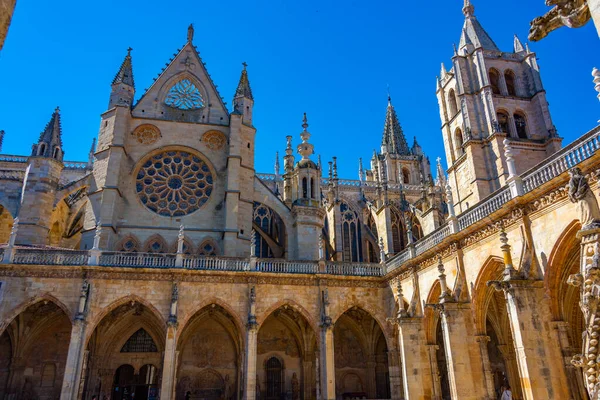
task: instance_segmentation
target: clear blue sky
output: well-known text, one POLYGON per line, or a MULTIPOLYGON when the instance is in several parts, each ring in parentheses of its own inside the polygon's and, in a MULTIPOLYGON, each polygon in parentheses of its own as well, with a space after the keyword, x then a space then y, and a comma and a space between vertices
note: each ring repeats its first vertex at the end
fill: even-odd
MULTIPOLYGON (((340 177, 357 179, 357 158, 369 159, 374 148, 379 148, 386 107, 386 86, 390 84, 392 98, 410 145, 415 135, 433 162, 438 155, 444 157, 434 80, 443 61, 449 69, 453 43, 458 42, 463 21, 462 0, 418 2, 392 1, 293 1, 289 0, 219 1, 73 1, 58 2, 19 0, 5 46, 0 56, 0 128, 6 131, 3 153, 27 155, 57 104, 61 107, 65 150, 67 160, 86 160, 88 148, 99 127, 99 115, 106 110, 111 83, 128 47, 132 47, 137 100, 177 49, 185 43, 187 26, 192 21, 196 27, 194 40, 220 92, 230 107, 243 60, 247 62, 255 103, 255 125, 258 129, 256 167, 259 172, 272 172, 275 150, 283 153, 286 135, 291 134, 298 144, 303 112, 307 112, 316 152, 321 154, 324 162, 335 155, 339 157, 340 177)), ((600 66, 599 40, 592 23, 581 29, 560 28, 543 41, 529 45, 537 54, 554 121, 566 144, 593 127, 600 116, 600 107, 590 73, 593 66, 600 66)), ((510 52, 515 32, 525 41, 530 21, 548 10, 541 0, 506 0, 500 3, 486 0, 474 0, 475 14, 501 49, 510 52)))

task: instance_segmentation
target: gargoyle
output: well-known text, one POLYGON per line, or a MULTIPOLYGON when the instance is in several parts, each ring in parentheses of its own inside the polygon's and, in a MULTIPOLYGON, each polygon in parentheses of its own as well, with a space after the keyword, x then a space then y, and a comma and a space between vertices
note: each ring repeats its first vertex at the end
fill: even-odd
POLYGON ((554 6, 549 12, 542 16, 534 19, 530 25, 529 40, 534 41, 538 41, 544 38, 551 32, 563 26, 571 28, 578 28, 583 26, 592 18, 586 0, 546 0, 546 6, 554 6))

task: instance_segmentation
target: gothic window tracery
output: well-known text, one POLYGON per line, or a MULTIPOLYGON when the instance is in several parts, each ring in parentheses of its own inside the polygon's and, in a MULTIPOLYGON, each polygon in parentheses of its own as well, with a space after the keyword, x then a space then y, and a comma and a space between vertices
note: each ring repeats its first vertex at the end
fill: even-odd
POLYGON ((144 251, 148 253, 164 253, 167 251, 167 247, 166 243, 163 238, 159 235, 154 235, 148 239, 144 247, 144 251))
POLYGON ((347 203, 341 201, 340 208, 342 223, 342 251, 343 261, 348 262, 357 262, 362 261, 361 250, 361 241, 359 225, 359 219, 357 213, 351 209, 347 203))
POLYGON ((140 248, 139 242, 132 236, 128 236, 121 240, 121 241, 117 247, 116 248, 117 251, 128 252, 138 252, 140 248))
POLYGON ((393 250, 394 253, 397 253, 401 251, 405 248, 405 241, 406 235, 402 219, 398 213, 394 210, 392 210, 391 215, 392 234, 393 250))
POLYGON ((213 177, 211 171, 206 162, 197 156, 185 151, 171 150, 147 157, 138 170, 136 177, 136 191, 141 202, 151 211, 163 216, 172 217, 188 215, 199 209, 208 201, 213 189, 213 177))
MULTIPOLYGON (((256 240, 255 249, 257 256, 263 258, 271 258, 276 257, 276 252, 281 253, 285 245, 285 228, 282 220, 276 212, 264 204, 256 202, 254 204, 253 219, 254 225, 260 229, 263 234, 267 236, 274 246, 278 246, 280 248, 276 249, 271 248, 269 241, 264 238, 261 234, 257 232, 255 240, 256 240)), ((279 254, 278 257, 279 257, 284 254, 279 254)))
POLYGON ((208 256, 216 256, 217 254, 217 248, 215 244, 212 240, 208 239, 207 239, 200 244, 198 252, 199 255, 208 256))
POLYGON ((165 104, 170 107, 182 110, 193 110, 202 108, 204 105, 204 101, 198 88, 188 79, 182 79, 174 84, 170 89, 165 100, 165 104))
POLYGON ((463 144, 463 136, 462 132, 460 128, 456 128, 454 136, 455 142, 455 148, 456 158, 460 158, 464 153, 463 144))
POLYGON ((156 345, 154 341, 147 331, 141 328, 133 334, 131 336, 123 346, 120 352, 125 353, 136 352, 134 353, 143 352, 157 352, 158 350, 156 345))
POLYGON ((412 234, 415 241, 420 240, 424 236, 422 228, 420 223, 417 218, 413 215, 412 222, 412 234))

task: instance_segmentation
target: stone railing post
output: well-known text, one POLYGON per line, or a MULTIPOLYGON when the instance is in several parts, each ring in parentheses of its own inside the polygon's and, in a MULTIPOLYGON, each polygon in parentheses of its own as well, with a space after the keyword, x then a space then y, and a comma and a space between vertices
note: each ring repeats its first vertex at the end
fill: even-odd
POLYGON ((507 180, 512 198, 515 198, 523 195, 524 191, 523 182, 521 177, 517 175, 515 161, 513 157, 512 148, 508 139, 504 139, 503 142, 505 149, 505 155, 509 176, 507 180))
POLYGON ((9 239, 8 244, 4 251, 2 263, 10 264, 13 262, 16 251, 14 247, 18 230, 19 219, 17 216, 14 220, 9 239))
POLYGON ((183 261, 184 239, 184 226, 182 225, 181 224, 178 235, 177 250, 175 264, 176 267, 182 267, 183 265, 183 261))
POLYGON ((446 190, 446 194, 448 209, 448 222, 450 229, 451 234, 457 233, 459 230, 458 226, 458 222, 454 206, 452 193, 451 186, 447 185, 445 189, 446 190))
POLYGON ((102 253, 100 249, 100 245, 102 229, 101 223, 99 220, 96 226, 92 250, 91 248, 90 252, 90 256, 88 260, 88 265, 96 266, 100 264, 100 258, 102 253))

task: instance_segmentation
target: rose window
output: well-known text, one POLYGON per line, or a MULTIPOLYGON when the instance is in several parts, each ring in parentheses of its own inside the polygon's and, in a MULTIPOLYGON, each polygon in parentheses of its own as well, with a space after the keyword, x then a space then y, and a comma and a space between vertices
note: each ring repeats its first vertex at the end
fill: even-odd
POLYGON ((208 201, 213 189, 213 177, 207 164, 197 156, 183 151, 167 151, 147 158, 137 172, 136 181, 136 191, 142 203, 150 210, 160 215, 170 217, 187 215, 199 209, 208 201))
POLYGON ((193 110, 201 108, 205 105, 201 94, 197 87, 188 79, 182 79, 173 85, 169 91, 165 100, 165 105, 182 110, 193 110))

